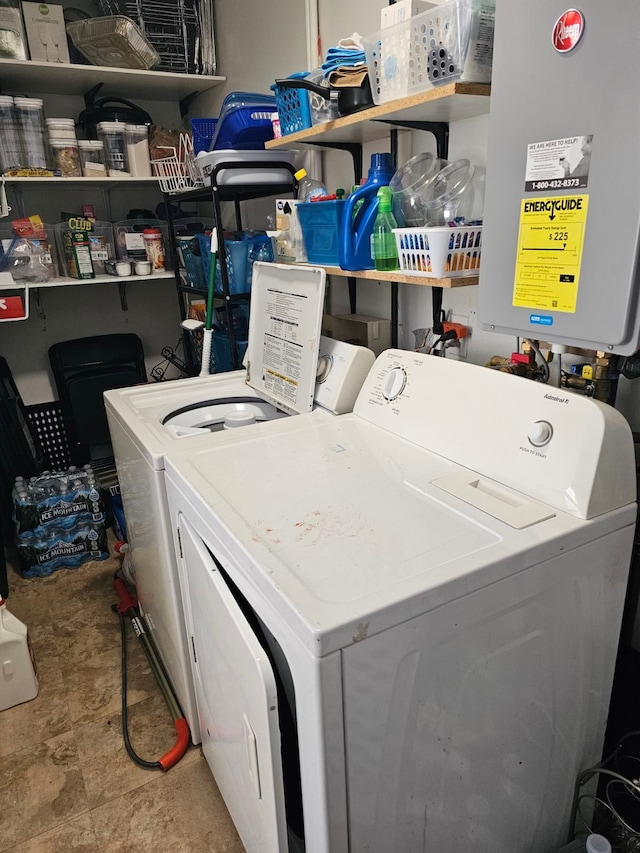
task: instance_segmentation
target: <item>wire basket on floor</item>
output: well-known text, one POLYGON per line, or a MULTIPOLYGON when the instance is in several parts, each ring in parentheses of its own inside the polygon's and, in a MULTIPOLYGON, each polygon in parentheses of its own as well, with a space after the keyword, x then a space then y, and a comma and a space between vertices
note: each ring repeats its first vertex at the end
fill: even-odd
POLYGON ((161 191, 168 194, 176 193, 191 189, 199 188, 204 186, 204 180, 196 162, 193 147, 193 141, 189 134, 185 133, 180 135, 179 147, 177 151, 173 146, 166 149, 170 153, 167 157, 151 160, 152 166, 158 179, 161 191))

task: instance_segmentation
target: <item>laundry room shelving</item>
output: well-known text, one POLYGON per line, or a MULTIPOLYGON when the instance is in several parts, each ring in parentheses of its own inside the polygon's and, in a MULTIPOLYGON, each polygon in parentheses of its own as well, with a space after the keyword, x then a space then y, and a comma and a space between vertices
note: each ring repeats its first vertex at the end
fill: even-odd
MULTIPOLYGON (((186 201, 210 201, 213 209, 213 220, 218 232, 219 242, 218 256, 222 286, 222 291, 216 292, 216 298, 222 301, 225 311, 232 364, 234 369, 240 368, 240 360, 237 349, 232 314, 233 304, 250 299, 250 292, 231 294, 229 287, 229 279, 223 235, 221 203, 234 203, 237 231, 243 230, 240 202, 262 198, 279 197, 292 193, 297 185, 294 176, 295 168, 285 161, 270 162, 267 166, 260 161, 230 162, 219 162, 211 171, 211 185, 178 194, 165 194, 167 206, 171 256, 175 272, 181 317, 184 321, 188 315, 188 296, 199 295, 206 297, 207 291, 183 284, 180 278, 180 268, 171 205, 186 201), (219 183, 218 176, 225 171, 232 175, 234 171, 251 172, 252 168, 262 173, 268 170, 289 172, 291 178, 289 182, 267 183, 233 183, 231 177, 228 183, 219 183)), ((190 370, 195 370, 196 363, 189 333, 185 332, 184 347, 187 365, 190 370)))
POLYGON ((175 73, 160 71, 148 71, 133 69, 45 62, 29 60, 0 59, 0 85, 4 91, 13 90, 30 93, 36 96, 43 94, 83 95, 97 84, 101 84, 100 96, 124 93, 129 98, 137 97, 160 101, 181 100, 189 95, 206 91, 225 81, 226 77, 175 73))
MULTIPOLYGON (((490 86, 485 84, 454 82, 413 95, 376 106, 269 141, 264 146, 269 149, 288 148, 303 144, 317 144, 329 147, 336 145, 359 145, 380 138, 384 131, 383 125, 419 129, 424 123, 437 123, 444 124, 488 114, 490 86)), ((346 271, 336 267, 326 267, 327 274, 346 277, 444 288, 476 286, 479 280, 479 276, 472 276, 436 279, 410 275, 400 271, 384 272, 373 270, 346 271)))
MULTIPOLYGON (((0 90, 5 93, 18 92, 34 97, 62 95, 66 97, 83 96, 99 87, 101 98, 117 95, 154 101, 160 106, 168 101, 179 101, 208 90, 224 82, 226 77, 59 63, 53 63, 29 60, 0 59, 0 90)), ((41 202, 66 189, 72 189, 74 193, 88 191, 101 197, 109 213, 111 204, 111 193, 123 190, 138 189, 153 193, 161 198, 157 177, 117 177, 87 178, 6 176, 3 180, 13 208, 13 215, 24 216, 34 212, 30 209, 35 200, 41 202)), ((131 282, 153 282, 173 278, 173 271, 146 276, 131 276, 123 277, 101 276, 88 280, 61 278, 29 286, 30 295, 36 300, 37 315, 43 319, 44 314, 39 295, 40 290, 73 286, 88 286, 106 284, 117 285, 122 310, 127 310, 126 287, 131 282)))

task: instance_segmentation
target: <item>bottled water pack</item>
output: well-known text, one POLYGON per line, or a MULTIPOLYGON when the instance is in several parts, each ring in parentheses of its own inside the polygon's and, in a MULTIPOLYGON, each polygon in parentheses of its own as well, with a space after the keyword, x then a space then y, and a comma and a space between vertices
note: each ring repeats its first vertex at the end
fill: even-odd
POLYGON ((22 572, 25 577, 44 576, 63 566, 76 567, 88 560, 105 559, 108 555, 106 536, 106 516, 104 499, 91 466, 87 465, 81 470, 73 466, 62 472, 46 472, 29 480, 18 476, 12 493, 18 552, 22 572))

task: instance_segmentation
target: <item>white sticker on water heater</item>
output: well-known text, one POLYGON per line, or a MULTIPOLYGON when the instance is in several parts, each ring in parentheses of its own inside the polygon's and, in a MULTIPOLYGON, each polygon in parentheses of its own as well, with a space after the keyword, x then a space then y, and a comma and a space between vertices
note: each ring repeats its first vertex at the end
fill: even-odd
POLYGON ((525 192, 537 192, 549 190, 577 190, 588 187, 593 135, 577 136, 528 144, 525 178, 525 192))

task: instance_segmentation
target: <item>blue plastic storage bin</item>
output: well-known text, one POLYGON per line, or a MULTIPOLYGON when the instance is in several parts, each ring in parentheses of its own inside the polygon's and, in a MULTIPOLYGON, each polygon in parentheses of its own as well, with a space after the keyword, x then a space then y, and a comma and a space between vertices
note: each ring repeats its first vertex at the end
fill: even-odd
POLYGON ((191 118, 191 125, 194 149, 195 154, 205 151, 209 151, 213 140, 218 119, 216 118, 191 118))
MULTIPOLYGON (((231 349, 228 330, 223 330, 219 331, 214 331, 212 335, 211 362, 210 369, 215 373, 227 372, 235 369, 233 365, 231 354, 231 349)), ((248 346, 248 339, 241 340, 236 337, 236 349, 238 357, 238 364, 241 365, 248 346)))
MULTIPOLYGON (((229 290, 231 294, 249 293, 251 287, 250 270, 248 261, 251 245, 251 241, 225 241, 226 256, 229 290)), ((211 236, 202 234, 196 235, 200 245, 201 259, 204 277, 205 289, 208 285, 210 266, 210 250, 211 236)), ((215 276, 215 288, 216 292, 222 292, 222 281, 219 258, 217 258, 215 276)))
MULTIPOLYGON (((280 88, 276 83, 269 88, 274 92, 276 105, 282 134, 287 135, 308 128, 312 126, 311 112, 309 102, 309 92, 301 88, 280 88)), ((291 75, 288 79, 302 79, 308 76, 308 72, 299 72, 291 75)))
POLYGON ((271 114, 276 111, 276 98, 268 95, 256 95, 252 93, 232 93, 233 97, 228 95, 223 103, 215 130, 210 150, 230 149, 241 150, 254 150, 264 148, 264 143, 273 138, 273 129, 271 121, 271 114))
POLYGON ((309 263, 332 266, 339 266, 339 234, 344 210, 345 200, 341 199, 328 201, 308 202, 297 205, 296 211, 298 215, 302 231, 307 256, 309 263))

